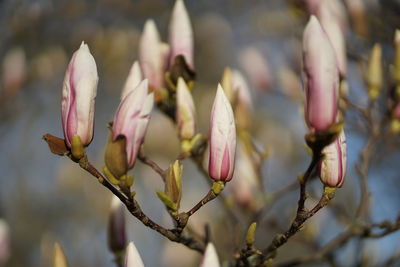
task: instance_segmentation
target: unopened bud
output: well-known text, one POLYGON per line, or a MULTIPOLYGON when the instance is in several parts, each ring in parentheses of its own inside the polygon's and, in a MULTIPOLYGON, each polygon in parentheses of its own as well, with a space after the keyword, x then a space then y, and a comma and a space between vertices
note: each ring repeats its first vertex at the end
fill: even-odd
POLYGON ((372 50, 370 55, 368 67, 366 75, 366 80, 368 88, 368 92, 369 98, 373 101, 377 99, 381 90, 382 84, 382 52, 380 44, 375 44, 372 50))
POLYGON ((248 246, 253 245, 253 244, 255 241, 255 233, 257 225, 257 224, 258 223, 254 222, 249 226, 246 237, 246 242, 248 246))
POLYGON ((209 168, 209 176, 216 181, 230 181, 233 175, 235 163, 236 141, 236 130, 233 112, 230 104, 224 93, 222 88, 219 84, 211 113, 210 130, 210 145, 209 168))
POLYGON ((133 242, 130 242, 127 248, 126 249, 125 258, 125 262, 124 267, 144 267, 144 264, 138 251, 133 242))
POLYGON ((98 75, 95 61, 89 50, 88 46, 83 41, 81 46, 74 54, 68 66, 65 76, 62 92, 61 112, 62 114, 62 123, 66 145, 70 148, 73 136, 79 136, 81 144, 84 146, 88 146, 93 138, 94 114, 95 109, 94 107, 97 90, 98 75))
POLYGON ((326 186, 333 187, 341 187, 344 181, 346 170, 347 153, 346 148, 346 141, 344 131, 342 131, 338 138, 331 144, 327 146, 322 150, 323 158, 319 165, 319 175, 321 180, 326 186))
POLYGON ((208 243, 202 260, 200 267, 220 267, 218 256, 215 248, 213 244, 212 243, 208 243))
POLYGON ((177 94, 176 98, 177 102, 176 117, 179 134, 180 138, 185 140, 190 140, 195 136, 196 130, 195 116, 196 116, 195 108, 192 96, 183 78, 180 77, 178 80, 177 89, 177 94))
POLYGON ((55 243, 54 248, 54 254, 53 263, 53 267, 68 267, 67 259, 66 258, 64 253, 62 249, 58 243, 55 243))
POLYGON ((177 160, 173 163, 175 164, 171 164, 168 170, 168 173, 166 177, 165 186, 165 193, 171 201, 172 200, 174 204, 175 203, 177 208, 179 208, 179 206, 182 194, 182 184, 181 179, 183 167, 179 160, 177 160))
POLYGON ((114 196, 111 203, 111 208, 109 216, 108 227, 108 242, 109 248, 113 253, 118 253, 124 250, 126 246, 126 233, 125 220, 125 216, 124 212, 125 208, 123 204, 120 199, 114 196))

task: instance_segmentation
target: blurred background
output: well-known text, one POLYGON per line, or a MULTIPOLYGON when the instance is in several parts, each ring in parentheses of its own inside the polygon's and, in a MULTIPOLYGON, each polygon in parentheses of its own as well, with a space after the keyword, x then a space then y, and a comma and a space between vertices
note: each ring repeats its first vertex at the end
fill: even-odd
MULTIPOLYGON (((61 137, 60 104, 62 83, 69 59, 83 40, 88 44, 97 64, 99 75, 98 95, 96 100, 95 137, 88 150, 89 158, 100 169, 103 165, 103 153, 107 138, 106 124, 112 119, 119 102, 119 95, 133 61, 137 59, 138 41, 143 26, 148 17, 155 20, 163 40, 167 40, 167 29, 174 0, 2 0, 0 5, 0 218, 9 230, 9 251, 0 255, 0 266, 50 266, 54 241, 60 243, 71 266, 113 266, 113 257, 107 248, 107 224, 111 194, 69 159, 56 156, 50 153, 41 136, 47 132, 61 137)), ((199 131, 207 134, 211 106, 217 85, 226 66, 241 69, 247 76, 251 85, 254 107, 252 134, 260 145, 266 147, 269 156, 262 169, 265 192, 274 192, 296 181, 296 175, 304 171, 310 159, 304 147, 305 124, 302 116, 301 97, 301 35, 309 16, 302 1, 262 0, 192 0, 185 3, 190 14, 195 36, 195 60, 197 79, 193 92, 198 115, 199 131), (253 57, 254 62, 259 61, 264 74, 255 78, 247 70, 246 59, 253 57)), ((357 9, 351 9, 352 0, 347 0, 346 5, 350 28, 347 38, 349 98, 363 106, 367 101, 363 80, 363 72, 370 49, 375 42, 382 43, 385 66, 385 76, 389 77, 389 65, 393 60, 393 41, 395 28, 400 27, 400 0, 362 0, 364 16, 362 22, 357 21, 357 9)), ((382 143, 373 159, 373 164, 370 174, 370 187, 372 202, 371 217, 376 221, 396 218, 400 210, 399 139, 393 138, 389 144, 382 143)), ((129 239, 134 241, 146 266, 198 266, 199 255, 181 245, 172 243, 153 231, 145 227, 133 217, 127 215, 129 239)), ((204 225, 208 223, 221 260, 230 260, 233 252, 243 246, 245 232, 251 220, 241 211, 242 221, 231 221, 220 201, 212 201, 190 219, 192 226, 200 233, 204 233, 204 225)), ((344 223, 333 219, 332 211, 326 208, 308 222, 306 229, 280 250, 277 260, 287 260, 303 254, 310 254, 346 228, 344 223)), ((348 170, 344 186, 338 192, 334 202, 348 217, 353 217, 359 198, 359 184, 354 164, 367 138, 356 114, 349 111, 347 117, 348 170)), ((367 262, 367 266, 379 266, 394 254, 400 254, 400 232, 378 240, 352 240, 333 254, 340 266, 354 266, 360 262, 367 262)), ((145 141, 145 148, 147 155, 166 169, 179 152, 179 144, 173 122, 155 109, 145 141)), ((172 222, 154 193, 164 187, 156 173, 138 161, 132 173, 136 178, 135 187, 137 198, 147 216, 163 225, 172 227, 172 222)), ((255 243, 264 248, 276 233, 287 228, 297 206, 297 190, 282 197, 263 218, 255 243)), ((191 161, 184 161, 184 168, 182 209, 187 210, 200 200, 210 187, 191 161)), ((311 183, 311 192, 320 190, 321 184, 316 180, 311 183)), ((224 194, 228 200, 232 197, 228 189, 224 194)))

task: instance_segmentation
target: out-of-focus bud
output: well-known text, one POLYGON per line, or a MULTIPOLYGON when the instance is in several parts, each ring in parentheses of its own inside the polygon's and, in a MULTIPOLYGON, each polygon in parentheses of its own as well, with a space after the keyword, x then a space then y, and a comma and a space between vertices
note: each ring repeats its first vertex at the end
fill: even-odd
POLYGON ((22 87, 26 79, 27 70, 26 57, 25 52, 23 48, 18 47, 12 49, 5 54, 4 59, 2 63, 2 80, 3 90, 5 90, 0 92, 6 96, 14 95, 18 93, 22 87))
POLYGON ((208 243, 202 260, 200 267, 220 267, 220 265, 217 253, 215 248, 213 244, 212 243, 208 243))
POLYGON ((9 231, 9 227, 5 220, 0 219, 0 266, 4 266, 2 265, 5 264, 8 259, 10 255, 10 246, 9 244, 10 240, 9 231))
POLYGON ((344 131, 342 131, 336 140, 331 144, 325 147, 322 152, 323 158, 319 165, 319 175, 321 180, 326 186, 333 187, 341 187, 344 181, 346 169, 347 154, 346 147, 346 141, 344 131))
POLYGON ((54 254, 53 263, 53 267, 68 267, 67 259, 66 258, 64 253, 62 249, 58 243, 55 243, 54 248, 54 254))
POLYGON ((272 81, 270 68, 266 59, 259 50, 254 47, 247 47, 240 53, 239 57, 239 61, 241 66, 244 70, 249 78, 252 85, 253 86, 264 91, 270 90, 272 81))
POLYGON ((68 147, 72 149, 74 155, 73 142, 73 138, 76 137, 75 140, 80 139, 80 143, 83 147, 89 145, 93 138, 93 134, 95 103, 95 99, 97 91, 97 87, 98 77, 96 64, 94 59, 89 50, 88 46, 83 41, 81 46, 73 55, 66 72, 62 92, 62 100, 61 104, 62 118, 62 124, 64 133, 65 141, 68 147))
POLYGON ((236 170, 234 174, 234 179, 231 181, 231 185, 227 188, 232 194, 233 199, 235 203, 242 207, 249 208, 256 210, 261 204, 260 199, 260 195, 258 179, 256 170, 251 157, 246 148, 243 142, 239 141, 237 146, 236 161, 236 170))
POLYGON ((106 149, 105 156, 105 164, 108 169, 117 179, 126 174, 127 171, 133 167, 136 161, 137 155, 141 145, 144 139, 153 105, 153 94, 148 94, 148 81, 145 79, 132 91, 122 100, 114 117, 113 124, 111 129, 112 135, 106 149))
POLYGON ((193 54, 193 33, 191 24, 190 19, 188 14, 183 0, 176 0, 173 10, 169 26, 169 43, 171 48, 170 52, 170 56, 169 63, 171 67, 174 64, 175 58, 180 55, 184 58, 186 63, 191 70, 194 71, 193 54))
POLYGON ((375 44, 371 52, 369 60, 368 68, 366 74, 366 80, 368 88, 368 95, 370 99, 370 100, 375 101, 379 96, 380 90, 381 92, 382 82, 382 53, 380 44, 375 44))
POLYGON ((196 115, 195 108, 192 96, 183 78, 180 77, 178 80, 177 89, 176 99, 177 103, 176 115, 176 119, 179 132, 179 138, 189 140, 193 138, 196 132, 196 126, 195 119, 196 115))
POLYGON ((108 224, 108 242, 109 248, 112 252, 117 253, 123 251, 126 247, 126 242, 127 244, 126 238, 125 215, 125 208, 122 202, 115 196, 113 196, 111 206, 108 224))
POLYGON ((128 75, 128 77, 125 83, 121 94, 121 98, 120 99, 122 100, 132 91, 136 88, 143 79, 142 76, 142 74, 139 63, 136 61, 135 61, 132 66, 128 75))
POLYGON ((400 31, 398 28, 395 33, 395 38, 394 42, 395 48, 394 70, 394 78, 396 85, 399 89, 396 89, 396 94, 399 99, 400 99, 400 31))
POLYGON ((130 242, 126 249, 125 260, 125 267, 144 267, 144 264, 138 251, 133 242, 130 242))
POLYGON ((293 100, 299 101, 303 101, 304 99, 304 95, 302 89, 301 81, 299 78, 299 76, 295 71, 288 67, 284 66, 279 70, 278 75, 279 79, 279 83, 282 88, 284 94, 293 100))
POLYGON ((240 71, 236 70, 232 70, 232 86, 236 94, 235 116, 238 129, 249 129, 251 125, 251 114, 253 110, 253 103, 250 90, 246 80, 240 71))
POLYGON ((339 17, 334 14, 335 10, 331 7, 333 2, 338 2, 335 0, 323 0, 319 6, 318 12, 317 16, 331 43, 335 53, 338 67, 340 73, 342 77, 345 77, 347 72, 347 65, 346 48, 344 34, 345 33, 342 29, 340 24, 339 17))
POLYGON ((224 91, 219 84, 211 113, 210 130, 210 145, 209 168, 209 176, 216 181, 228 181, 232 178, 234 171, 236 144, 236 130, 233 112, 230 104, 224 93, 224 91))
POLYGON ((235 105, 236 101, 237 92, 233 85, 233 82, 232 71, 230 68, 226 67, 224 70, 221 81, 221 85, 227 98, 232 105, 235 105))
POLYGON ((152 90, 159 90, 163 88, 164 84, 164 73, 166 66, 166 57, 169 49, 167 45, 161 43, 159 34, 154 21, 152 20, 147 20, 144 26, 143 32, 140 39, 139 44, 139 57, 140 65, 142 70, 143 76, 149 80, 149 84, 152 90))
POLYGON ((367 22, 365 2, 364 0, 345 0, 347 8, 351 18, 354 30, 356 33, 362 36, 366 36, 368 33, 368 24, 367 22))
POLYGON ((306 97, 305 110, 305 117, 307 124, 312 130, 319 131, 325 131, 335 123, 338 109, 339 77, 335 54, 328 38, 315 16, 311 16, 303 35, 303 60, 304 84, 306 97))

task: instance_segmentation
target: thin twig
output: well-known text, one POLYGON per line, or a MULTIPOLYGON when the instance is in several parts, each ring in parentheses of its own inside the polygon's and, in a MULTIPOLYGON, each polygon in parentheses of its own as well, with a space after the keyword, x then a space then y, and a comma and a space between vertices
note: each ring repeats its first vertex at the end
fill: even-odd
POLYGON ((159 166, 159 165, 149 158, 144 154, 143 149, 141 149, 138 155, 138 159, 143 163, 146 165, 150 166, 154 171, 158 173, 164 182, 165 182, 166 171, 159 166))

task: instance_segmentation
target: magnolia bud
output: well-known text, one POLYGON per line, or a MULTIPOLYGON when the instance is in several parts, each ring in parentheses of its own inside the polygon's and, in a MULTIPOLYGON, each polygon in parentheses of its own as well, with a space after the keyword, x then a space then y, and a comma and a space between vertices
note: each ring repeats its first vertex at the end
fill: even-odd
POLYGON ((5 264, 8 259, 10 255, 10 243, 9 245, 10 240, 9 231, 9 227, 5 220, 0 219, 0 266, 4 266, 2 265, 5 264))
POLYGON ((130 242, 126 249, 125 260, 125 262, 124 266, 127 267, 144 267, 144 264, 141 258, 139 253, 136 248, 133 242, 130 242))
POLYGON ((125 216, 124 212, 125 208, 123 204, 120 199, 115 196, 112 198, 111 207, 108 224, 108 244, 111 251, 115 253, 120 252, 124 250, 126 246, 126 235, 125 220, 125 216))
POLYGON ((375 44, 372 50, 370 55, 368 67, 366 75, 366 80, 368 87, 368 93, 369 97, 371 100, 375 100, 378 98, 382 85, 382 52, 381 47, 379 44, 375 44))
POLYGON ((330 187, 341 187, 344 181, 346 169, 347 152, 346 149, 346 141, 344 131, 342 131, 336 140, 332 143, 324 148, 322 152, 323 158, 319 164, 319 175, 322 182, 326 185, 330 187))
POLYGON ((305 118, 308 126, 312 129, 318 131, 324 131, 334 124, 336 120, 338 105, 339 83, 337 66, 334 51, 328 38, 315 16, 311 16, 303 35, 303 60, 304 84, 306 97, 305 108, 305 118))
POLYGON ((246 129, 250 128, 251 124, 251 114, 253 110, 253 103, 250 90, 246 80, 240 71, 236 70, 232 70, 232 86, 236 92, 236 97, 235 116, 238 129, 246 129))
POLYGON ((81 46, 73 55, 66 72, 62 92, 62 100, 61 104, 62 118, 62 123, 66 145, 70 148, 74 136, 79 136, 81 144, 85 146, 89 145, 93 138, 94 115, 95 107, 94 107, 97 88, 98 77, 96 64, 94 59, 89 50, 88 46, 83 41, 81 46))
POLYGON ((185 6, 183 0, 176 0, 175 5, 173 9, 171 18, 169 26, 169 43, 171 48, 169 61, 169 65, 172 66, 177 56, 182 55, 185 60, 187 65, 192 71, 194 70, 193 55, 193 33, 191 24, 190 19, 185 6))
POLYGON ((165 44, 161 43, 159 34, 154 21, 152 20, 147 20, 144 27, 142 35, 139 42, 139 53, 140 65, 142 70, 143 76, 149 80, 149 84, 153 89, 158 90, 162 89, 164 85, 164 73, 166 66, 166 57, 168 48, 165 44))
POLYGON ((366 8, 366 4, 367 2, 363 0, 345 0, 347 8, 351 18, 353 27, 355 32, 358 34, 362 36, 366 36, 368 32, 368 24, 366 8))
POLYGON ((258 180, 257 171, 254 164, 253 160, 254 160, 246 149, 244 142, 239 141, 237 146, 236 161, 236 165, 235 169, 234 178, 231 182, 230 186, 227 189, 231 191, 235 203, 243 207, 247 207, 247 208, 251 206, 258 207, 260 203, 260 185, 258 180))
POLYGON ((220 266, 218 256, 215 248, 213 244, 212 243, 208 243, 202 260, 200 267, 218 267, 220 266))
POLYGON ((225 95, 221 85, 218 85, 218 87, 211 113, 210 130, 210 139, 209 174, 211 178, 217 181, 228 181, 233 177, 235 159, 236 141, 236 131, 234 117, 231 105, 225 95))
POLYGON ((141 72, 139 63, 136 61, 135 61, 132 66, 130 70, 129 74, 122 91, 120 100, 121 99, 122 101, 125 97, 127 95, 136 88, 143 79, 142 76, 142 72, 141 72))
POLYGON ((181 179, 182 175, 183 167, 177 159, 173 164, 171 164, 168 170, 168 173, 166 177, 165 186, 165 192, 166 196, 168 196, 171 201, 176 204, 176 208, 178 209, 182 195, 182 183, 181 179))
POLYGON ((153 94, 148 95, 148 81, 145 79, 132 91, 122 100, 114 117, 112 128, 112 137, 106 151, 105 163, 107 167, 117 179, 118 178, 126 173, 116 173, 112 171, 117 169, 123 172, 122 166, 126 165, 127 170, 133 168, 140 147, 143 142, 153 105, 153 94), (125 145, 124 154, 119 156, 108 154, 109 153, 115 153, 115 151, 122 151, 120 145, 125 145), (118 159, 127 161, 125 162, 114 162, 118 159), (124 142, 120 140, 124 138, 124 142))
POLYGON ((183 78, 179 78, 178 80, 176 98, 177 104, 176 115, 176 119, 179 131, 179 135, 181 139, 189 139, 189 140, 193 138, 196 132, 196 128, 195 117, 196 115, 195 108, 192 96, 183 78))
POLYGON ((247 47, 239 54, 239 59, 241 66, 244 70, 249 78, 249 80, 253 86, 259 89, 266 91, 270 89, 272 81, 271 72, 266 58, 262 54, 259 50, 253 47, 247 47))
POLYGON ((221 85, 227 98, 231 104, 234 104, 236 102, 236 98, 237 92, 235 87, 234 89, 233 83, 232 70, 228 67, 224 69, 224 70, 221 81, 221 85))
POLYGON ((55 243, 54 248, 54 254, 53 263, 53 267, 68 267, 67 259, 66 258, 64 253, 62 249, 58 243, 55 243))
POLYGON ((341 22, 337 14, 335 17, 335 11, 332 7, 332 4, 337 1, 333 0, 323 0, 319 6, 318 12, 317 16, 331 43, 335 53, 338 67, 340 73, 342 77, 346 77, 347 67, 347 61, 345 40, 344 36, 344 32, 341 26, 341 22))

